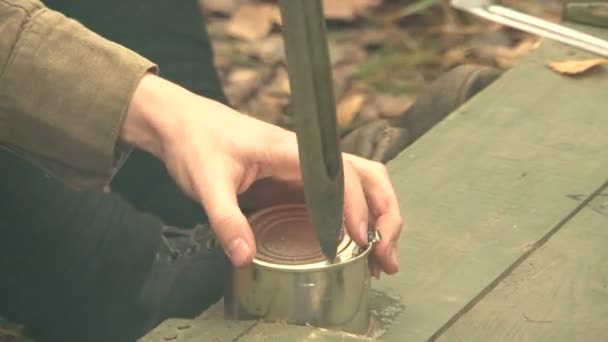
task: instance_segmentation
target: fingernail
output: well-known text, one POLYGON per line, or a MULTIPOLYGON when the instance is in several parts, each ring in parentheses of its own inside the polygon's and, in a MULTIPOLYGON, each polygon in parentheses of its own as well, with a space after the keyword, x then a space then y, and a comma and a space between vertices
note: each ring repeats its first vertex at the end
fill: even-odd
POLYGON ((395 243, 391 243, 386 253, 387 253, 387 259, 389 262, 393 267, 398 268, 398 260, 397 251, 395 243))
POLYGON ((368 226, 367 222, 363 221, 363 223, 362 221, 359 228, 360 232, 360 236, 363 237, 362 240, 363 241, 367 241, 368 244, 369 242, 368 230, 368 226))
POLYGON ((233 240, 228 244, 227 253, 232 262, 234 266, 238 267, 243 266, 249 261, 250 248, 249 247, 242 238, 237 238, 233 240))

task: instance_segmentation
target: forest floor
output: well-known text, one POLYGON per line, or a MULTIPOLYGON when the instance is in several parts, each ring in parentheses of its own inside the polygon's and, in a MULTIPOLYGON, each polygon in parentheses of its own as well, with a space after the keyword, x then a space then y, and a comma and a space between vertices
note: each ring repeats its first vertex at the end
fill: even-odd
MULTIPOLYGON (((540 38, 482 20, 452 8, 447 0, 325 0, 324 5, 328 26, 328 36, 333 73, 339 125, 344 128, 359 120, 371 120, 378 117, 391 118, 402 114, 429 82, 453 67, 464 64, 478 64, 507 69, 536 46, 540 38)), ((280 17, 276 1, 246 0, 202 0, 202 6, 216 54, 216 63, 229 100, 240 111, 282 126, 290 126, 289 87, 280 28, 280 17)), ((560 21, 561 0, 510 0, 503 3, 523 11, 554 21, 560 21)))

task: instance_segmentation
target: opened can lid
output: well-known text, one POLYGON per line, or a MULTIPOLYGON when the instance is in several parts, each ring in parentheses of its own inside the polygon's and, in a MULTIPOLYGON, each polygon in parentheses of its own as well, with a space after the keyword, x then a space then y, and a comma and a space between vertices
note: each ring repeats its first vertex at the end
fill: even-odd
POLYGON ((367 247, 360 247, 349 237, 344 228, 339 243, 335 261, 330 262, 323 254, 312 224, 309 219, 306 206, 290 204, 275 206, 256 212, 248 219, 256 239, 257 254, 254 263, 275 268, 296 269, 312 269, 346 262, 355 258, 365 251, 367 247))

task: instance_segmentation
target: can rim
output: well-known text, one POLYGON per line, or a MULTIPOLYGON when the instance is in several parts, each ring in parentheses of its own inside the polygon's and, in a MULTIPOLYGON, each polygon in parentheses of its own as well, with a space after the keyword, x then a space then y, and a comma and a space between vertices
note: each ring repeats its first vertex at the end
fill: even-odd
POLYGON ((342 260, 335 263, 330 263, 327 261, 324 263, 319 263, 299 265, 289 265, 272 263, 258 259, 257 257, 253 259, 253 263, 258 266, 276 271, 295 272, 309 272, 331 270, 348 266, 350 264, 357 262, 361 259, 369 256, 369 255, 374 244, 368 244, 365 248, 358 246, 361 250, 359 254, 347 260, 342 260))
MULTIPOLYGON (((342 268, 346 266, 359 261, 369 255, 374 243, 378 240, 374 239, 365 246, 359 246, 355 241, 351 239, 348 233, 345 233, 340 244, 340 250, 337 261, 332 261, 325 259, 321 261, 315 261, 310 263, 294 264, 274 262, 258 257, 257 253, 253 260, 253 264, 267 269, 271 269, 276 271, 297 272, 310 272, 340 268, 342 268), (340 255, 344 258, 339 259, 340 255)), ((285 212, 302 209, 305 212, 307 209, 305 204, 285 204, 281 205, 277 205, 262 209, 249 215, 250 224, 256 218, 263 218, 275 212, 285 212)), ((256 230, 254 225, 251 225, 255 235, 256 230)), ((274 222, 270 221, 272 223, 276 222, 276 218, 274 222)))

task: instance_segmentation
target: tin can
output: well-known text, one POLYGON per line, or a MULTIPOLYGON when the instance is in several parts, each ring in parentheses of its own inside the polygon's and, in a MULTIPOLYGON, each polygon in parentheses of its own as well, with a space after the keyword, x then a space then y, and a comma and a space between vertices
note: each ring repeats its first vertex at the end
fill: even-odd
POLYGON ((235 319, 259 319, 269 322, 280 322, 292 324, 308 325, 359 334, 366 334, 370 327, 370 310, 369 306, 371 282, 369 259, 372 244, 361 247, 351 240, 347 233, 343 233, 339 245, 336 259, 332 262, 328 261, 323 254, 304 205, 281 205, 262 210, 253 214, 249 221, 256 238, 257 254, 252 264, 246 268, 233 269, 229 288, 224 299, 226 318, 235 319))

